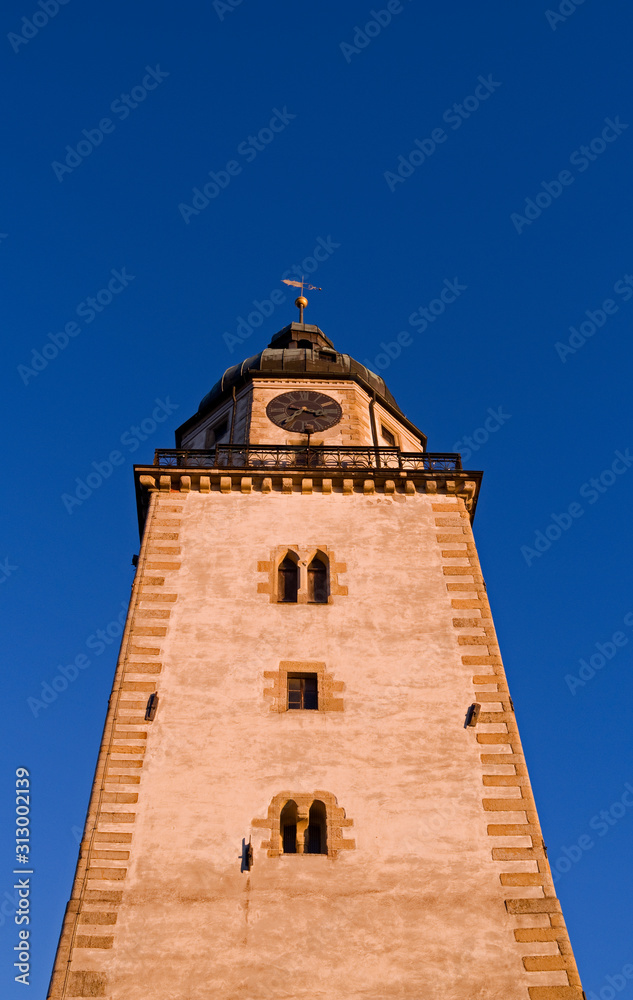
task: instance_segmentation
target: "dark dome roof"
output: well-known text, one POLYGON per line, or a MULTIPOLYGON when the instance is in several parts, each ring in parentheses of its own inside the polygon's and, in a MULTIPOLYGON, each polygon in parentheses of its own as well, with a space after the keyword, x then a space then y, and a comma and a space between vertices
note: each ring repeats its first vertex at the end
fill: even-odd
POLYGON ((401 411, 382 378, 348 355, 338 353, 329 340, 318 327, 293 323, 274 336, 268 348, 236 365, 227 369, 221 378, 203 398, 198 409, 199 414, 206 412, 234 387, 244 383, 256 372, 277 375, 313 375, 317 377, 328 375, 340 378, 351 378, 365 384, 366 388, 374 391, 393 409, 401 411))

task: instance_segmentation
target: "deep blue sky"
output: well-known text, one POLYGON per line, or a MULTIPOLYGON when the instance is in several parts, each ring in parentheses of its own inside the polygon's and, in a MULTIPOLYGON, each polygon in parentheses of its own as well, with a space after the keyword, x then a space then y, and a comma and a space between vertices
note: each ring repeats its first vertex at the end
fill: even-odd
MULTIPOLYGON (((9 40, 39 8, 34 0, 6 0, 2 12, 4 101, 4 205, 0 219, 6 364, 2 396, 6 406, 1 598, 6 612, 2 739, 0 899, 12 894, 12 791, 16 766, 32 769, 35 878, 33 997, 43 999, 74 868, 118 644, 98 654, 85 641, 116 619, 129 594, 138 542, 131 465, 173 444, 173 433, 228 365, 256 351, 296 315, 290 296, 244 343, 229 349, 239 323, 323 240, 332 251, 316 272, 306 321, 318 323, 341 350, 371 362, 404 330, 414 339, 382 372, 404 411, 428 434, 431 451, 471 450, 466 466, 485 470, 476 535, 551 859, 554 863, 585 834, 593 843, 558 881, 559 891, 586 989, 597 993, 633 959, 632 808, 605 830, 591 819, 618 802, 633 778, 631 751, 633 626, 630 569, 632 467, 605 476, 602 494, 584 486, 632 447, 630 378, 633 300, 617 282, 632 274, 631 229, 633 141, 630 68, 632 8, 587 0, 566 19, 550 25, 542 2, 407 2, 362 50, 342 49, 370 19, 370 2, 265 5, 245 0, 222 17, 212 2, 83 4, 71 0, 24 45, 9 40), (82 652, 91 665, 36 718, 27 702, 82 652), (104 483, 69 513, 62 499, 115 449, 125 458, 104 483), (628 639, 591 679, 572 693, 566 680, 618 630, 628 639), (425 331, 408 319, 437 296, 447 279, 467 287, 425 331), (618 307, 573 354, 555 349, 607 299, 618 307), (540 556, 521 552, 561 514, 577 502, 582 512, 540 556), (121 270, 134 277, 92 321, 86 304, 121 270), (182 211, 211 171, 226 185, 197 215, 182 211), (489 81, 489 96, 457 127, 453 107, 474 94, 480 76, 489 81), (151 417, 157 399, 170 400, 171 414, 141 442, 130 429, 151 417), (44 365, 32 354, 75 321, 68 344, 44 365), (68 153, 106 117, 113 123, 84 158, 68 153), (160 80, 135 108, 117 102, 148 78, 148 66, 160 80), (275 116, 279 110, 286 125, 260 150, 248 144, 275 116), (437 131, 438 146, 413 169, 400 161, 437 131), (479 428, 501 406, 505 422, 488 438, 479 428), (544 187, 564 171, 566 180, 548 206, 544 187), (516 219, 541 191, 531 224, 516 219), (589 160, 576 152, 599 137, 589 160), (387 182, 400 165, 407 180, 387 182), (242 170, 221 175, 233 159, 242 170)), ((0 915, 0 992, 8 998, 24 995, 10 968, 16 927, 0 915)))

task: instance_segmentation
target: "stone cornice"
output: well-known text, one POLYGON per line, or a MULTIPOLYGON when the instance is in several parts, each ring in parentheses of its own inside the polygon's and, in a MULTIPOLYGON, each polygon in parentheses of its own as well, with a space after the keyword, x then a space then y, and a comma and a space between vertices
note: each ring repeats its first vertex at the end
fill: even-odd
POLYGON ((310 470, 309 476, 306 469, 260 470, 134 466, 141 531, 150 493, 157 492, 243 494, 258 493, 309 494, 314 493, 370 496, 376 494, 391 496, 410 497, 420 494, 435 496, 449 495, 463 499, 472 522, 474 516, 483 472, 459 471, 442 472, 427 470, 412 470, 405 472, 392 469, 343 469, 310 470))

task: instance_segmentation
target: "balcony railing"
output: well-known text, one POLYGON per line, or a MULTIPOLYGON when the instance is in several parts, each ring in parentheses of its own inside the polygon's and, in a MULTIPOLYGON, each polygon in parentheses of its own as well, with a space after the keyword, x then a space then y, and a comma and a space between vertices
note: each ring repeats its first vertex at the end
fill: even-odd
POLYGON ((458 471, 462 469, 461 458, 458 453, 402 452, 396 448, 380 447, 355 447, 263 445, 227 445, 221 444, 211 449, 160 449, 155 452, 154 466, 180 468, 291 469, 337 470, 380 469, 410 471, 458 471))

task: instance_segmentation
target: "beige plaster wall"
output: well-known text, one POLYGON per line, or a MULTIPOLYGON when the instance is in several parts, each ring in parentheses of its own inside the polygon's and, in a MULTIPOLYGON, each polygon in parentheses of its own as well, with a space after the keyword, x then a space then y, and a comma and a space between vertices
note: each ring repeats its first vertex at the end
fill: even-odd
MULTIPOLYGON (((474 699, 473 672, 491 669, 465 665, 446 573, 433 499, 429 495, 233 493, 155 495, 157 533, 170 535, 162 508, 178 512, 178 551, 148 563, 139 606, 151 609, 153 597, 171 601, 169 623, 161 643, 160 705, 155 721, 147 726, 131 712, 127 729, 148 732, 130 851, 118 916, 107 945, 75 951, 71 966, 108 978, 104 994, 114 1000, 275 1000, 322 997, 331 1000, 529 1000, 568 996, 564 971, 526 971, 521 956, 559 954, 555 940, 537 945, 515 941, 515 928, 549 926, 547 913, 509 916, 507 898, 544 899, 542 885, 501 886, 500 873, 538 873, 536 860, 493 860, 482 795, 517 798, 519 787, 482 788, 481 749, 502 754, 508 747, 480 747, 480 734, 506 732, 505 724, 483 721, 476 730, 462 728, 466 709, 474 699), (309 793, 319 789, 332 793, 353 823, 343 833, 356 844, 333 859, 317 856, 271 856, 260 846, 268 834, 252 820, 265 819, 271 799, 284 790, 309 793), (257 565, 270 560, 280 545, 326 548, 345 569, 337 580, 349 590, 325 605, 275 605, 257 587, 267 576, 257 565), (278 670, 282 661, 320 661, 342 687, 343 712, 272 712, 265 673, 278 670), (253 835, 255 861, 251 873, 240 873, 241 841, 253 835)), ((149 637, 128 658, 130 683, 148 681, 140 672, 158 651, 149 637)), ((531 837, 495 837, 494 847, 530 848, 531 837)), ((473 571, 461 549, 451 562, 460 580, 473 571)), ((520 822, 511 802, 492 817, 498 823, 520 822)), ((513 775, 515 766, 487 765, 486 774, 513 775)), ((466 630, 473 638, 485 634, 477 625, 466 630)))

